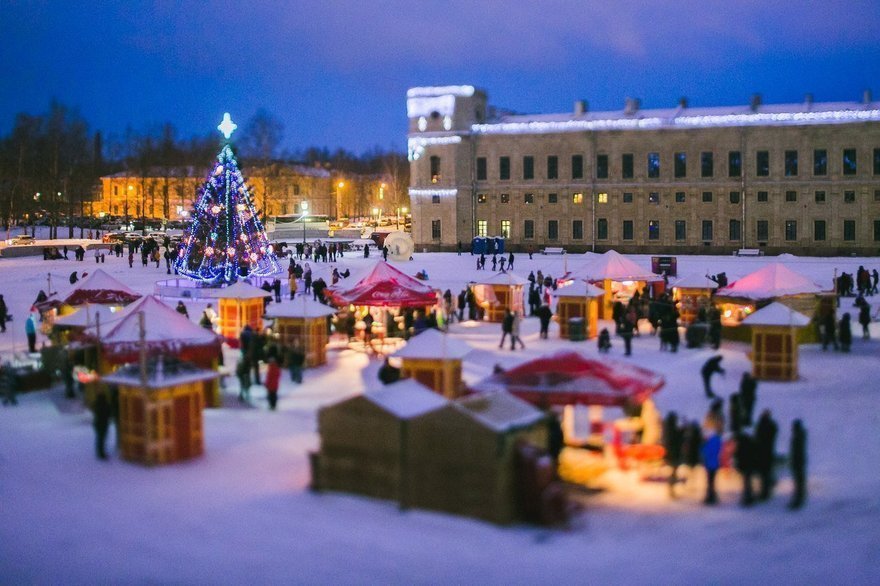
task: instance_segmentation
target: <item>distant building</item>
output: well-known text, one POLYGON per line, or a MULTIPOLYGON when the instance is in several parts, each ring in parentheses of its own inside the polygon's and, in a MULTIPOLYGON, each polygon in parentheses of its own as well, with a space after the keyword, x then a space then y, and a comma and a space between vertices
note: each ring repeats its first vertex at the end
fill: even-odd
POLYGON ((862 102, 818 103, 808 96, 799 104, 763 105, 758 95, 746 106, 691 108, 684 99, 675 108, 643 110, 638 100, 627 99, 622 111, 590 112, 586 102, 578 101, 570 113, 525 115, 492 112, 484 92, 471 86, 413 87, 407 92, 408 140, 413 236, 417 246, 450 250, 478 235, 506 237, 513 248, 563 246, 573 251, 615 249, 628 252, 727 252, 741 248, 762 248, 769 252, 793 251, 816 254, 880 252, 880 106, 867 91, 862 102))

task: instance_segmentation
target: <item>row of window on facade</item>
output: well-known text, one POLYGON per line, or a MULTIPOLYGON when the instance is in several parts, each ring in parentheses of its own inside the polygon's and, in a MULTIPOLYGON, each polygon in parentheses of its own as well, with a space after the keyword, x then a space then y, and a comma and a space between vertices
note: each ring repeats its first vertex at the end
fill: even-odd
MULTIPOLYGON (((841 150, 840 163, 840 174, 845 175, 858 175, 858 151, 854 147, 841 150)), ((802 174, 798 150, 786 150, 783 154, 783 174, 787 177, 796 177, 802 174)), ((827 149, 813 149, 812 176, 825 176, 829 175, 829 157, 827 149)), ((771 153, 767 150, 760 150, 755 153, 754 176, 767 178, 771 173, 771 153)), ((699 177, 704 178, 714 178, 716 173, 715 153, 707 151, 699 153, 699 177)), ((741 151, 729 151, 727 158, 727 177, 739 178, 743 173, 743 159, 741 151)), ((635 178, 635 154, 625 152, 621 155, 619 175, 623 180, 635 178)), ((595 179, 613 178, 609 154, 597 154, 595 166, 595 179)), ((686 152, 676 152, 673 156, 673 178, 688 178, 688 158, 686 152)), ((661 156, 659 152, 649 152, 646 156, 646 177, 659 178, 661 174, 661 156)), ((497 176, 500 181, 512 180, 511 157, 502 155, 498 160, 497 176)), ((571 155, 571 180, 584 179, 585 168, 583 155, 571 155)), ((522 180, 532 180, 536 178, 535 156, 523 156, 522 161, 522 180)), ((546 180, 559 180, 559 156, 551 155, 546 158, 546 180)), ((488 160, 485 156, 476 159, 476 180, 485 181, 489 178, 488 160)), ((430 159, 430 174, 432 183, 438 183, 441 178, 441 158, 433 155, 430 159)), ((874 148, 873 153, 873 175, 880 175, 880 148, 874 148)))
MULTIPOLYGON (((300 186, 298 183, 294 183, 287 186, 279 191, 286 191, 286 194, 277 192, 280 190, 273 190, 273 194, 265 194, 268 196, 285 197, 283 196, 291 197, 301 195, 300 186)), ((132 195, 140 196, 141 192, 141 185, 129 184, 127 188, 132 195)), ((114 184, 112 187, 112 196, 120 196, 120 185, 114 184)), ((158 188, 149 190, 150 192, 154 191, 158 192, 162 191, 158 188)))
MULTIPOLYGON (((702 220, 700 226, 700 240, 707 243, 715 240, 715 222, 711 220, 702 220)), ((728 222, 727 240, 737 242, 742 241, 742 221, 731 218, 728 222)), ((813 220, 813 240, 819 242, 828 240, 828 222, 824 220, 813 220)), ((842 221, 842 240, 847 241, 856 241, 857 220, 850 219, 842 221)), ((631 220, 622 220, 620 226, 620 239, 624 241, 635 241, 635 222, 631 220)), ((756 220, 756 241, 765 242, 770 240, 770 220, 756 220)), ((681 242, 688 240, 687 220, 675 220, 673 224, 674 240, 681 242)), ((788 241, 798 241, 798 220, 785 220, 783 238, 788 241)), ((598 218, 596 225, 596 239, 601 241, 610 239, 608 218, 598 218)), ((661 240, 661 224, 659 220, 650 220, 647 225, 646 240, 661 240)), ((547 224, 546 239, 552 241, 560 239, 560 220, 549 220, 547 224)), ((572 220, 571 229, 571 240, 584 240, 584 220, 572 220)), ((522 239, 535 239, 535 220, 524 220, 522 239)), ((499 235, 505 238, 511 238, 511 220, 501 220, 499 235)), ((488 237, 488 220, 477 220, 477 236, 488 237)), ((880 220, 875 220, 873 226, 873 241, 880 241, 880 220)), ((436 230, 432 233, 434 239, 439 239, 439 220, 435 220, 436 230)))
MULTIPOLYGON (((841 200, 845 203, 855 203, 857 199, 857 190, 843 190, 841 200)), ((830 201, 828 193, 824 190, 817 190, 812 193, 815 203, 825 203, 830 201)), ((729 191, 727 195, 727 201, 731 204, 741 204, 741 191, 729 191)), ((799 201, 799 193, 795 190, 785 190, 784 195, 784 201, 790 203, 799 201)), ((650 204, 660 204, 662 199, 660 192, 648 192, 646 201, 650 204)), ((700 195, 700 201, 704 203, 711 203, 715 201, 715 192, 709 191, 703 191, 700 195)), ((756 201, 760 203, 766 203, 770 201, 770 191, 756 191, 756 201)), ((584 193, 577 192, 570 195, 571 204, 584 204, 584 193)), ((596 193, 596 203, 605 204, 612 201, 607 192, 596 193)), ((675 192, 673 196, 675 203, 687 203, 687 192, 675 192)), ((622 192, 621 197, 622 203, 634 203, 634 194, 630 192, 622 192)), ((477 204, 487 204, 491 196, 486 193, 477 193, 477 204)), ((526 192, 523 196, 523 204, 535 204, 535 194, 526 192)), ((550 192, 547 196, 547 204, 559 204, 559 194, 550 192)), ((498 198, 501 204, 510 203, 511 199, 509 193, 501 193, 498 198)), ((875 189, 873 195, 873 202, 880 202, 880 189, 875 189)), ((438 204, 442 201, 441 196, 435 194, 432 198, 432 203, 438 204)))

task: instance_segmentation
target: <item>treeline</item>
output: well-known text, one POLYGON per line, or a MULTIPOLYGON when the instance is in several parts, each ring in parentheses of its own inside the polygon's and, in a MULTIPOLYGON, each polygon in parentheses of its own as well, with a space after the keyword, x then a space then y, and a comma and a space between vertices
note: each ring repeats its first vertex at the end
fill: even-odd
MULTIPOLYGON (((73 235, 74 218, 85 215, 86 203, 100 197, 100 176, 122 171, 144 174, 164 169, 169 175, 171 168, 191 166, 197 169, 207 169, 222 142, 214 129, 202 136, 181 137, 172 123, 155 125, 140 131, 130 128, 120 135, 105 136, 101 131, 92 130, 79 111, 54 100, 44 114, 17 114, 12 130, 0 139, 0 217, 5 228, 11 223, 42 221, 48 224, 54 238, 59 225, 70 225, 69 237, 73 235)), ((261 109, 238 130, 233 143, 243 166, 264 166, 275 163, 295 163, 321 167, 344 176, 359 175, 390 176, 393 182, 405 185, 408 181, 408 167, 405 154, 374 148, 360 155, 341 148, 311 147, 295 151, 281 151, 284 132, 283 124, 273 114, 261 109)))

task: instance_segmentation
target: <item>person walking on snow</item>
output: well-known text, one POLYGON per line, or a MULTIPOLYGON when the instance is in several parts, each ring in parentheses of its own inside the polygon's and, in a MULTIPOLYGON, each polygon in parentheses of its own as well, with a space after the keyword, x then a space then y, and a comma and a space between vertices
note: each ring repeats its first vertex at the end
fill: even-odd
POLYGON ((806 496, 807 438, 807 433, 800 419, 793 421, 789 455, 789 460, 794 483, 794 492, 791 500, 788 506, 789 509, 796 510, 802 507, 806 496))
POLYGON ((725 370, 719 366, 723 356, 721 355, 716 355, 706 361, 701 369, 701 373, 703 380, 705 393, 707 398, 715 398, 715 395, 711 387, 711 377, 715 372, 725 375, 725 370))
POLYGON ((712 428, 707 430, 708 436, 702 444, 701 453, 703 464, 707 474, 706 493, 704 503, 708 505, 713 505, 717 504, 718 500, 715 484, 715 478, 720 465, 720 456, 722 444, 720 434, 716 429, 712 428))
POLYGON ((770 410, 765 409, 758 420, 755 433, 755 470, 760 480, 760 488, 759 499, 763 501, 771 497, 775 482, 773 471, 775 459, 775 444, 778 431, 778 426, 772 418, 770 410))
POLYGON ((111 417, 111 405, 104 391, 98 393, 93 405, 93 425, 95 432, 95 445, 97 458, 101 460, 108 460, 105 445, 111 417))
POLYGON ((505 341, 509 335, 512 337, 514 318, 513 312, 508 309, 506 312, 502 322, 502 336, 501 340, 499 344, 499 349, 503 348, 505 341))
POLYGON ((25 332, 27 337, 29 353, 36 353, 36 321, 35 314, 31 312, 25 322, 25 332))
POLYGON ((270 409, 274 411, 276 408, 278 397, 278 392, 280 381, 280 368, 276 359, 271 357, 268 362, 264 383, 267 390, 267 397, 270 409))
POLYGON ((519 312, 515 311, 513 314, 513 320, 511 332, 511 350, 515 350, 517 342, 518 342, 523 350, 526 348, 520 337, 520 332, 521 318, 519 312))

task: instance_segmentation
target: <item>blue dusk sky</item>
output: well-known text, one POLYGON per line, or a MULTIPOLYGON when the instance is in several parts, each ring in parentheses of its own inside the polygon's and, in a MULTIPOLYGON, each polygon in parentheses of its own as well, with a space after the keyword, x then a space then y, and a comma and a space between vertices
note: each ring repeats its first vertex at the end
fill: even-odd
POLYGON ((472 84, 488 91, 490 103, 524 113, 570 111, 574 99, 588 99, 591 110, 620 109, 626 96, 641 98, 644 107, 668 107, 685 95, 693 106, 745 104, 752 93, 761 93, 765 103, 801 101, 808 92, 818 101, 859 100, 866 88, 880 96, 880 0, 791 1, 763 0, 710 1, 544 0, 540 2, 345 0, 235 2, 215 0, 95 2, 0 0, 0 134, 10 131, 16 112, 43 113, 53 97, 78 109, 93 129, 119 135, 129 126, 141 130, 167 121, 177 126, 181 138, 212 131, 225 110, 241 125, 261 106, 284 122, 284 149, 312 146, 344 147, 359 152, 374 146, 404 150, 406 126, 405 91, 415 85, 472 84))

